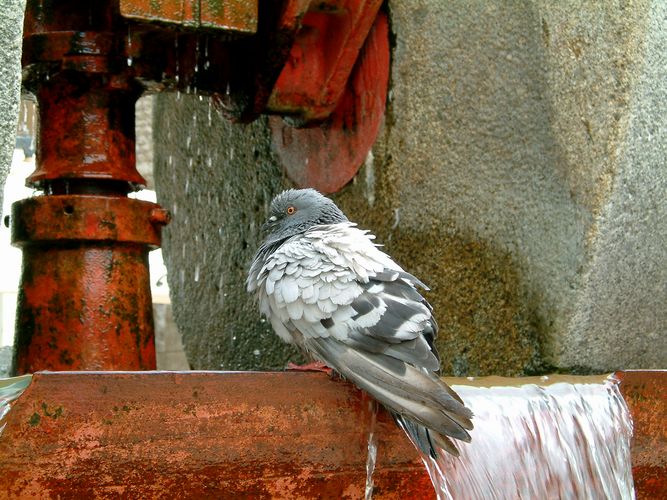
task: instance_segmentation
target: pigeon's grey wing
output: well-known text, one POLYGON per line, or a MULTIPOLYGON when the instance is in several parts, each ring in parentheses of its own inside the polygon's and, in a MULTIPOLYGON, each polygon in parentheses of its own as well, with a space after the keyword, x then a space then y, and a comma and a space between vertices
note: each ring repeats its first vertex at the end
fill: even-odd
POLYGON ((470 411, 464 407, 457 395, 436 376, 440 363, 432 345, 437 329, 430 307, 415 288, 420 282, 403 270, 375 246, 366 234, 347 223, 330 226, 324 226, 283 244, 255 267, 255 286, 259 292, 260 309, 270 320, 278 335, 289 342, 295 342, 387 406, 425 452, 433 454, 433 441, 443 448, 455 451, 444 435, 466 440, 470 439, 466 429, 472 428, 470 411), (436 431, 431 433, 420 425, 436 431))
POLYGON ((353 312, 341 307, 325 324, 333 332, 340 323, 347 331, 347 337, 321 335, 305 339, 304 344, 319 358, 361 388, 367 391, 392 411, 397 421, 425 453, 436 456, 436 448, 442 448, 453 454, 459 454, 447 436, 470 442, 468 430, 472 429, 471 412, 462 403, 458 395, 438 378, 439 359, 432 345, 437 332, 437 325, 431 313, 431 308, 414 286, 418 280, 402 270, 385 268, 369 278, 368 282, 359 284, 363 290, 349 305, 353 312))
POLYGON ((470 442, 468 430, 472 429, 471 411, 461 404, 451 389, 434 375, 429 375, 409 364, 396 360, 389 356, 361 351, 331 339, 322 337, 309 340, 308 347, 316 356, 360 388, 366 391, 390 410, 400 424, 410 435, 417 446, 426 454, 437 458, 437 449, 441 448, 457 456, 458 452, 447 436, 464 441, 470 442))

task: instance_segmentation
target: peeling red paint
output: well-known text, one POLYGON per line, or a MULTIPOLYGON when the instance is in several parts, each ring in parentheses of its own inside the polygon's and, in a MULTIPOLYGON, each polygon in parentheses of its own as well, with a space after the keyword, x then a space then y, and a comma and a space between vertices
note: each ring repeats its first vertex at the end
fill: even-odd
MULTIPOLYGON (((36 373, 30 386, 12 405, 0 443, 0 498, 109 498, 118 495, 135 498, 364 498, 366 449, 371 416, 368 397, 346 382, 333 382, 323 373, 286 372, 282 373, 163 372, 85 373, 36 373)), ((622 391, 632 413, 635 431, 632 443, 633 471, 638 500, 662 498, 666 466, 665 398, 667 371, 630 372, 619 372, 622 391)), ((433 488, 414 448, 385 411, 380 411, 377 418, 378 460, 374 476, 374 499, 434 498, 433 488)), ((466 381, 447 380, 454 385, 466 381)), ((511 378, 499 381, 505 386, 511 378)))

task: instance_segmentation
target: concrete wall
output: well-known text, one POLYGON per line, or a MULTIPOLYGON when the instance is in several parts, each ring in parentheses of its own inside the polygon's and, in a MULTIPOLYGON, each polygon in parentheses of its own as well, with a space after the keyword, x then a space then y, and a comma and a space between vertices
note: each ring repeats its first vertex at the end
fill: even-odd
POLYGON ((16 130, 19 108, 21 68, 20 62, 22 42, 23 16, 25 5, 25 0, 1 0, 0 5, 0 208, 2 205, 5 180, 10 168, 16 139, 16 130))
MULTIPOLYGON (((666 3, 657 0, 626 4, 530 1, 512 2, 416 0, 388 2, 394 41, 387 120, 371 155, 356 180, 335 197, 351 218, 374 231, 395 259, 432 286, 427 298, 433 303, 441 329, 439 341, 444 372, 458 375, 519 374, 561 370, 578 372, 667 367, 667 205, 666 136, 667 122, 666 3)), ((277 368, 293 356, 260 320, 243 284, 246 268, 260 237, 258 228, 272 195, 288 184, 273 153, 265 119, 245 127, 228 124, 198 96, 162 96, 158 100, 156 112, 156 185, 160 201, 174 212, 174 220, 166 232, 164 245, 175 315, 193 368, 277 368)))
POLYGON ((296 359, 295 353, 276 338, 267 322, 261 322, 254 303, 245 291, 245 276, 248 264, 260 239, 259 229, 272 196, 286 186, 271 150, 265 118, 246 127, 233 125, 217 114, 208 100, 192 95, 158 95, 155 111, 155 180, 159 203, 171 211, 174 220, 163 233, 163 254, 169 273, 168 278, 174 317, 181 333, 190 366, 194 369, 222 369, 283 368, 288 359, 296 359))

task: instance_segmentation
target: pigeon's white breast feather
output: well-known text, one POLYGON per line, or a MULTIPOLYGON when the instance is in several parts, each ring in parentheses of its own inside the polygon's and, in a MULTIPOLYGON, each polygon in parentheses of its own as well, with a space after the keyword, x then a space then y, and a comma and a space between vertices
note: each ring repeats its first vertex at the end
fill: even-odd
MULTIPOLYGON (((342 340, 351 328, 363 328, 375 324, 387 307, 383 304, 369 314, 353 319, 355 312, 349 305, 364 292, 359 283, 367 283, 369 278, 386 269, 402 270, 371 241, 366 231, 362 231, 349 224, 340 224, 318 228, 288 240, 268 257, 256 279, 260 290, 261 311, 271 317, 272 323, 279 322, 283 325, 279 334, 284 341, 285 332, 297 329, 305 336, 311 335, 319 337, 331 335, 342 340), (335 328, 328 330, 319 321, 335 317, 335 328)), ((367 292, 373 293, 373 286, 367 292)))

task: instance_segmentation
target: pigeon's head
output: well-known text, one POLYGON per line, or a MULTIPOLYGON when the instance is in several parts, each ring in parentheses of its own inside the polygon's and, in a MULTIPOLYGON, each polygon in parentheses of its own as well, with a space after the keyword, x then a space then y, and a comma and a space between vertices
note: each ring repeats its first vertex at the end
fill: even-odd
POLYGON ((339 208, 328 198, 313 189, 290 189, 279 194, 272 200, 268 221, 263 225, 269 234, 269 239, 274 240, 282 239, 302 233, 314 226, 339 223, 348 220, 339 208))

